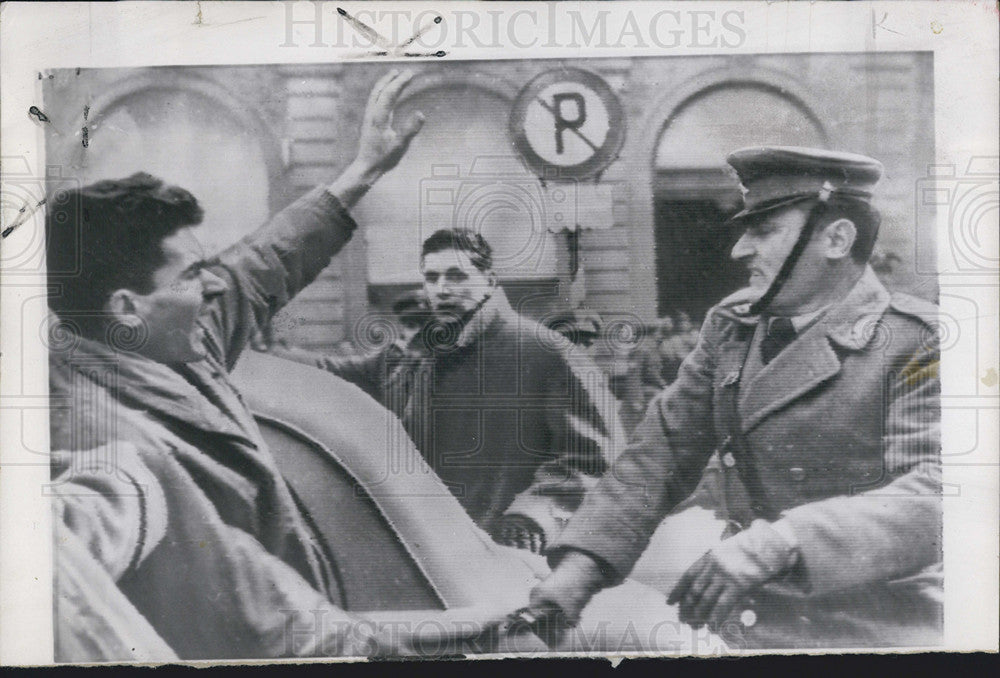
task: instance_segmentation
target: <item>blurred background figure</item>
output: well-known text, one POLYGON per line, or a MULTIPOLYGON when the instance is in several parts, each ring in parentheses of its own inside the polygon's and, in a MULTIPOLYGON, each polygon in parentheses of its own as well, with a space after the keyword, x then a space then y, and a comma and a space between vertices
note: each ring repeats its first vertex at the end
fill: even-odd
POLYGON ((597 312, 584 308, 578 308, 571 311, 559 314, 548 321, 547 325, 552 329, 563 336, 576 346, 583 349, 593 358, 595 354, 596 342, 600 338, 603 327, 603 320, 597 312))
POLYGON ((693 349, 696 344, 700 332, 699 328, 692 320, 688 314, 682 311, 678 314, 677 327, 677 333, 681 340, 682 346, 689 352, 693 349))
POLYGON ((657 337, 658 375, 664 386, 668 385, 673 382, 685 353, 679 349, 676 339, 676 325, 673 318, 668 315, 660 318, 657 337))
POLYGON ((610 442, 604 450, 605 459, 610 464, 627 441, 628 430, 624 423, 623 402, 613 393, 609 372, 598 363, 605 357, 598 355, 598 342, 602 335, 604 324, 602 317, 596 311, 579 307, 571 311, 557 315, 547 322, 548 327, 562 335, 572 343, 568 358, 580 377, 592 400, 599 409, 602 419, 610 424, 609 438, 610 442))
POLYGON ((621 402, 621 414, 627 429, 631 432, 640 421, 651 399, 676 379, 680 365, 696 344, 699 331, 687 313, 681 312, 674 316, 666 315, 653 322, 636 327, 634 340, 610 342, 611 354, 606 364, 610 385, 615 395, 621 402))
POLYGON ((607 367, 612 392, 621 403, 620 414, 626 429, 630 434, 641 420, 648 400, 647 393, 654 392, 661 387, 658 379, 651 383, 643 383, 651 379, 655 379, 655 373, 651 372, 651 365, 655 365, 655 359, 650 357, 651 350, 649 344, 653 341, 650 326, 636 324, 631 327, 631 336, 619 336, 608 342, 611 353, 607 367))
POLYGON ((668 316, 661 320, 663 329, 659 349, 662 362, 660 368, 660 374, 665 385, 670 385, 676 379, 680 365, 684 359, 693 349, 697 342, 699 331, 688 314, 682 311, 676 314, 676 322, 668 316))

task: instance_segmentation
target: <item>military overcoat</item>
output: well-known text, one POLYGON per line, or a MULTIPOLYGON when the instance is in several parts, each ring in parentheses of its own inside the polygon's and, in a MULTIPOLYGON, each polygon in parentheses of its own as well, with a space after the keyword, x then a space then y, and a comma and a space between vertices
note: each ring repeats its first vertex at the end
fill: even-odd
POLYGON ((685 359, 676 382, 655 398, 626 451, 587 498, 549 553, 555 562, 569 549, 586 552, 603 564, 612 578, 626 577, 660 521, 695 488, 710 457, 717 452, 726 471, 723 512, 737 529, 757 517, 781 522, 798 544, 799 565, 780 581, 769 584, 737 611, 753 609, 757 622, 750 627, 730 626, 733 642, 753 647, 785 647, 932 644, 940 642, 941 598, 940 390, 935 305, 915 297, 889 293, 868 267, 850 293, 767 364, 749 374, 759 319, 748 314, 747 293, 738 293, 709 312, 695 350, 685 359), (742 435, 743 451, 732 442, 742 435))

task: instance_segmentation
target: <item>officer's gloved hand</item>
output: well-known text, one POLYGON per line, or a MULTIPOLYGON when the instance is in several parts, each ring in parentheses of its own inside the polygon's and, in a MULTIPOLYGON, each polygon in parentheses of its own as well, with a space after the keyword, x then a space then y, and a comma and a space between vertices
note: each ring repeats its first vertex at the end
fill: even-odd
POLYGON ((583 610, 592 597, 607 584, 607 579, 593 559, 582 552, 569 551, 560 561, 551 574, 530 592, 528 612, 539 621, 536 631, 551 648, 558 645, 565 631, 578 624, 583 610))
POLYGON ((783 574, 795 563, 796 553, 792 544, 766 521, 758 519, 747 529, 725 540, 704 555, 685 572, 668 597, 668 604, 680 604, 679 619, 697 628, 705 624, 716 625, 722 624, 744 598, 765 583, 783 574))
POLYGON ((541 527, 533 520, 525 516, 514 514, 508 514, 501 518, 499 524, 494 531, 494 538, 499 544, 528 550, 536 554, 541 554, 546 545, 545 534, 541 527))

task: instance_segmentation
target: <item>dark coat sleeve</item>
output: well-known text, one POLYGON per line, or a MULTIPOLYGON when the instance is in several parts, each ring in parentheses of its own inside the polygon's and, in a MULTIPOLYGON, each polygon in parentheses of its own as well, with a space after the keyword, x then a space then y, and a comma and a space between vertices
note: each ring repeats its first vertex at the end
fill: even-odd
POLYGON ((382 351, 361 355, 340 357, 297 349, 275 349, 270 352, 272 355, 325 370, 359 387, 375 399, 381 402, 384 396, 384 388, 390 367, 386 352, 382 351))
POLYGON ((570 351, 555 351, 546 356, 546 362, 559 365, 559 369, 547 369, 546 394, 550 402, 569 402, 566 406, 549 408, 546 412, 546 421, 549 434, 550 450, 556 457, 539 467, 530 486, 516 496, 505 514, 529 517, 543 530, 547 543, 552 543, 578 508, 587 492, 593 488, 609 466, 618 446, 624 445, 625 434, 617 413, 617 404, 600 369, 593 362, 570 351))
POLYGON ((316 277, 350 238, 356 227, 355 222, 335 197, 318 187, 277 214, 264 226, 218 255, 208 268, 227 283, 228 291, 212 300, 208 314, 201 320, 209 337, 208 342, 215 357, 231 369, 237 360, 254 329, 263 324, 316 277))

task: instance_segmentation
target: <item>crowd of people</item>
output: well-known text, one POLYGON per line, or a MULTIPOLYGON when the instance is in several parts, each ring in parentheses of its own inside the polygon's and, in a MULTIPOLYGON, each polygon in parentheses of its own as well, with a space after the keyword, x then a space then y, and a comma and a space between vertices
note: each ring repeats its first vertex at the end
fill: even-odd
POLYGON ((627 430, 632 431, 638 424, 652 398, 675 381, 681 362, 694 349, 699 331, 687 313, 682 311, 672 315, 666 315, 644 327, 636 341, 613 342, 607 367, 613 392, 621 402, 621 415, 627 430))
MULTIPOLYGON (((728 522, 724 538, 687 570, 668 596, 683 623, 720 629, 749 608, 757 618, 740 642, 750 647, 815 647, 936 643, 941 634, 940 419, 933 304, 885 290, 868 265, 880 218, 870 203, 883 166, 869 157, 819 150, 775 147, 738 151, 728 158, 744 186, 744 210, 733 218, 746 230, 731 252, 750 272, 750 284, 709 311, 699 331, 683 313, 659 321, 636 342, 600 342, 600 319, 582 310, 548 328, 515 312, 501 287, 490 244, 474 230, 446 226, 428 236, 414 265, 424 281, 419 291, 396 300, 399 334, 378 352, 349 356, 288 351, 286 356, 351 380, 398 417, 418 450, 476 524, 497 542, 545 555, 553 571, 532 592, 530 615, 558 627, 573 625, 594 594, 625 579, 659 524, 691 495, 711 458, 719 459, 726 475, 719 510, 728 522)), ((57 489, 56 636, 58 659, 89 661, 137 656, 191 659, 286 656, 285 628, 323 613, 330 620, 357 620, 332 602, 337 573, 278 469, 274 456, 228 374, 256 332, 324 268, 357 229, 349 210, 377 179, 395 166, 422 125, 419 114, 394 125, 392 112, 409 77, 394 70, 375 85, 365 112, 357 157, 335 181, 305 194, 249 237, 208 258, 191 231, 204 216, 194 195, 144 173, 79 189, 80 213, 49 212, 47 244, 51 271, 84 271, 55 280, 50 305, 74 340, 50 354, 51 392, 68 406, 52 411, 53 466, 57 489), (103 453, 114 454, 112 479, 100 475, 103 453)), ((406 652, 406 639, 334 623, 294 653, 357 655, 406 652)))

